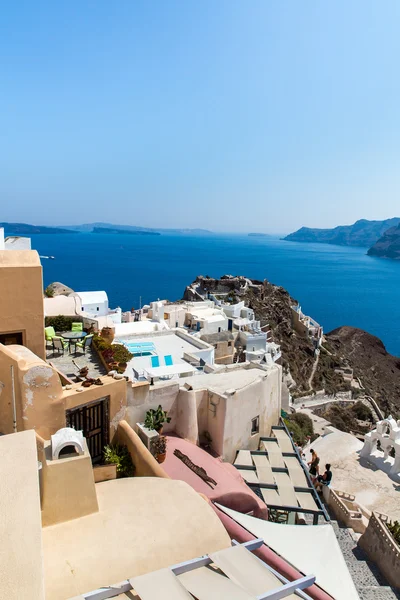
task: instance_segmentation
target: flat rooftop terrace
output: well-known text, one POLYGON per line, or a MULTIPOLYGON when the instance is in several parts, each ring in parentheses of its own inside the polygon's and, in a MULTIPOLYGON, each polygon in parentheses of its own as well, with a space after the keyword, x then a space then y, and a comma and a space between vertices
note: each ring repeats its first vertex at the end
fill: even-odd
POLYGON ((203 353, 207 353, 211 354, 213 350, 211 346, 197 339, 192 342, 190 338, 187 334, 174 331, 166 331, 140 336, 119 336, 115 338, 114 343, 121 343, 127 346, 134 356, 129 363, 126 373, 129 375, 132 369, 138 372, 148 371, 154 368, 152 364, 152 357, 158 357, 160 367, 164 367, 182 365, 188 366, 188 362, 183 358, 184 354, 189 354, 204 358, 203 353), (172 364, 166 364, 165 357, 172 357, 172 364))
POLYGON ((188 383, 194 390, 209 387, 216 391, 224 394, 228 389, 241 389, 253 383, 261 378, 266 377, 268 373, 263 369, 256 369, 258 368, 248 369, 239 368, 220 373, 213 373, 193 376, 185 378, 185 383, 188 383))

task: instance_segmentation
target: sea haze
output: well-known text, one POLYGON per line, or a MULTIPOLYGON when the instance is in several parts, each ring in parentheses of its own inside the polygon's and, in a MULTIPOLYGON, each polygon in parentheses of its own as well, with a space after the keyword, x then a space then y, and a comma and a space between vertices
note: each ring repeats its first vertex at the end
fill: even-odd
POLYGON ((285 288, 301 303, 303 310, 322 324, 326 332, 341 325, 355 326, 366 330, 382 339, 390 353, 400 356, 400 308, 399 298, 400 262, 368 257, 365 248, 354 248, 320 244, 306 244, 283 241, 274 237, 259 237, 215 234, 209 237, 189 235, 185 236, 162 235, 156 236, 138 236, 126 234, 99 234, 82 233, 70 235, 37 234, 32 236, 32 247, 38 250, 40 255, 55 255, 55 260, 42 260, 45 286, 54 281, 60 281, 78 291, 91 290, 107 290, 111 308, 119 305, 125 310, 139 306, 140 295, 143 304, 158 299, 180 300, 186 286, 199 274, 219 277, 224 274, 239 274, 258 279, 266 279, 285 288))

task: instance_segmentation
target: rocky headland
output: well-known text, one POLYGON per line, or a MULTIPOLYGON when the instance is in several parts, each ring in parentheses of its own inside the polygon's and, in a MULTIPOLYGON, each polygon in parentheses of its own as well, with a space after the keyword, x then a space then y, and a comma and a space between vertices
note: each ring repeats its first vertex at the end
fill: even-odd
POLYGON ((330 229, 322 229, 303 227, 295 232, 290 234, 283 239, 287 241, 291 241, 311 243, 324 243, 348 246, 361 246, 370 247, 378 241, 389 228, 396 227, 400 224, 400 218, 393 218, 380 221, 371 221, 363 219, 359 220, 352 225, 340 226, 330 229))
POLYGON ((368 255, 399 260, 400 258, 400 223, 397 227, 393 227, 386 231, 383 235, 368 251, 368 255))

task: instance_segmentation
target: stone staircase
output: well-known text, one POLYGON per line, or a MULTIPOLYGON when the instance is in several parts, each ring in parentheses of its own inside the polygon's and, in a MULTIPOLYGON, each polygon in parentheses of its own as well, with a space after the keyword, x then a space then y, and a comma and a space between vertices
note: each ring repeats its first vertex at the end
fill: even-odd
POLYGON ((375 564, 369 561, 366 555, 362 549, 358 547, 357 542, 360 534, 355 534, 352 530, 345 527, 334 520, 330 520, 337 538, 348 568, 358 592, 361 600, 400 600, 400 590, 396 591, 388 585, 386 581, 375 564))

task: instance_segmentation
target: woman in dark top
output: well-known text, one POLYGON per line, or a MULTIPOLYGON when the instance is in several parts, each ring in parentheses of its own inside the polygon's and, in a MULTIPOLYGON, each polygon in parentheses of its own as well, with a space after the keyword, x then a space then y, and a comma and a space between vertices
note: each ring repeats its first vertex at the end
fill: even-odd
POLYGON ((325 465, 325 469, 326 469, 323 475, 318 477, 318 482, 324 485, 329 485, 332 479, 331 465, 329 463, 325 465))

